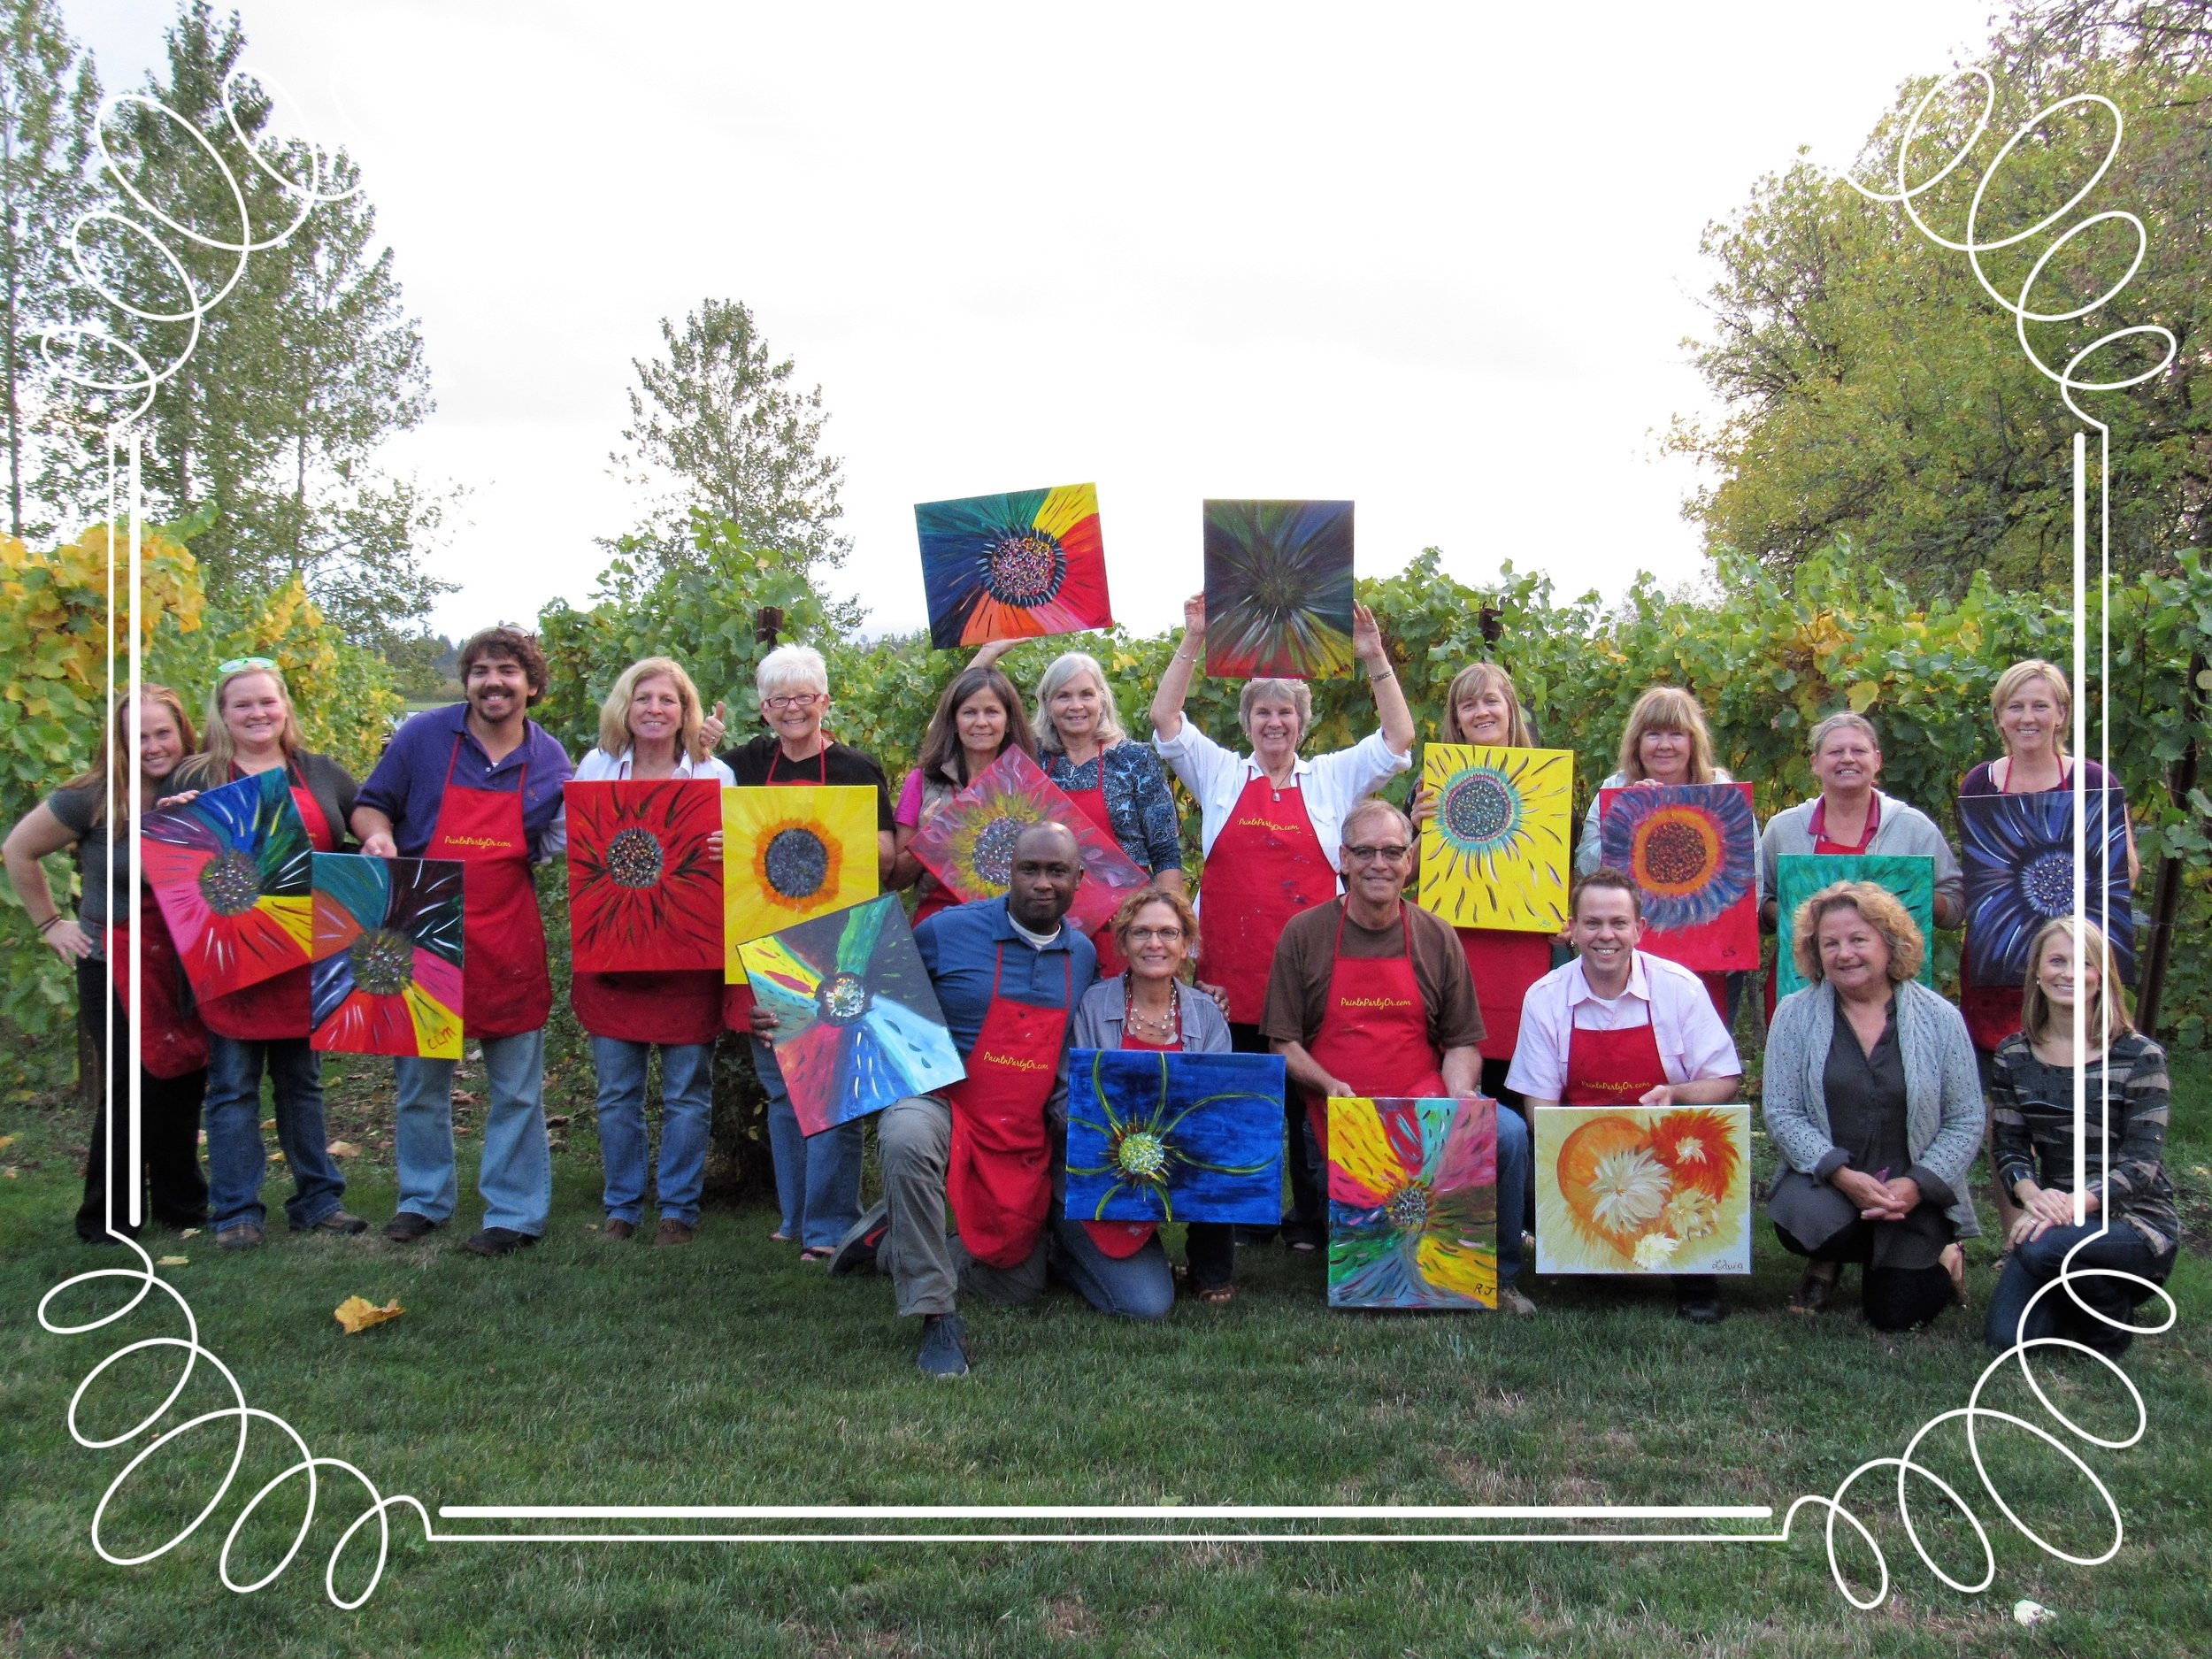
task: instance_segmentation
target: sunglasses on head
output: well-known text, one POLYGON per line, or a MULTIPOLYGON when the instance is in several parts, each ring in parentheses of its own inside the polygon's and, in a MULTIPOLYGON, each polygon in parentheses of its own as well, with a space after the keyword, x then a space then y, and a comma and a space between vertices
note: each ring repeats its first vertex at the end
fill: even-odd
POLYGON ((276 671, 280 666, 274 660, 265 657, 255 656, 233 658, 217 664, 217 673, 226 676, 252 671, 276 671))

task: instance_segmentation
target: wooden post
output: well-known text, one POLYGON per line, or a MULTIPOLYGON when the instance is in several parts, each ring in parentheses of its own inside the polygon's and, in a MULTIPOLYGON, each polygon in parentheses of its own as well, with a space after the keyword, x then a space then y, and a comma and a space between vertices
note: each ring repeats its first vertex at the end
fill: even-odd
MULTIPOLYGON (((2147 941, 2140 953, 2136 1015, 2139 1029, 2154 1036, 2170 953, 2173 930, 2182 891, 2182 859, 2170 853, 2161 860, 2147 941)), ((2192 811, 2188 797, 2197 786, 2199 749, 2193 733, 2169 775, 2170 797, 2184 814, 2192 811)), ((2181 702, 2185 717, 2193 729, 2204 702, 2200 687, 2208 664, 2201 652, 2192 655, 2181 702)))
POLYGON ((781 607, 762 607, 755 612, 755 635, 757 643, 771 649, 774 648, 785 619, 785 614, 781 607))

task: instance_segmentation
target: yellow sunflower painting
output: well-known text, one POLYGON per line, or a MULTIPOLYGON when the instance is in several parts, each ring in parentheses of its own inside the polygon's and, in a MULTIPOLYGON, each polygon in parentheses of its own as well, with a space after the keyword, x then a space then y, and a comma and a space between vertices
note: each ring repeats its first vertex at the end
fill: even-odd
POLYGON ((1419 903, 1456 926, 1549 933, 1564 926, 1569 879, 1574 757, 1571 751, 1431 743, 1425 749, 1422 784, 1434 800, 1435 810, 1421 831, 1419 903))
POLYGON ((748 982, 738 946, 878 895, 876 790, 851 786, 726 787, 722 792, 725 979, 730 985, 748 982))

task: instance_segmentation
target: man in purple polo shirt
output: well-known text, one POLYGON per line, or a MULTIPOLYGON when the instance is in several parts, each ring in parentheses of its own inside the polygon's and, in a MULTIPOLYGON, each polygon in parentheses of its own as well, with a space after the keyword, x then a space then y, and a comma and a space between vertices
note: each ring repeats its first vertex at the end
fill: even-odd
MULTIPOLYGON (((526 714, 548 688, 548 665, 534 635, 504 626, 477 633, 458 653, 465 703, 419 714, 403 724, 360 792, 349 825, 367 854, 465 862, 464 1031, 481 1048, 488 1094, 479 1182, 485 1225, 461 1248, 478 1256, 498 1256, 534 1243, 543 1232, 551 1201, 551 1170, 542 1106, 543 1029, 552 1000, 546 944, 531 868, 563 850, 562 789, 572 769, 565 749, 526 714)), ((383 1236, 400 1242, 419 1240, 452 1217, 457 1192, 450 1096, 455 1061, 407 1057, 396 1059, 398 1207, 383 1236)))

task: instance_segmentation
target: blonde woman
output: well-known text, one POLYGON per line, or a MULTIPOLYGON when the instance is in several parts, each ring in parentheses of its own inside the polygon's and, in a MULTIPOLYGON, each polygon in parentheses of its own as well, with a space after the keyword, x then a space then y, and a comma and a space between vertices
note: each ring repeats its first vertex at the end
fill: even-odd
MULTIPOLYGON (((689 1243, 697 1229, 711 1110, 712 1056, 722 1025, 723 976, 719 970, 572 973, 571 999, 578 1021, 590 1037, 597 1077, 596 1109, 604 1175, 603 1240, 618 1242, 634 1237, 641 1220, 649 1162, 646 1098, 649 1060, 657 1048, 662 1074, 662 1136, 656 1189, 660 1219, 652 1242, 664 1247, 689 1243)), ((577 763, 575 781, 669 780, 717 792, 734 780, 729 768, 705 750, 707 717, 692 679, 674 659, 654 656, 633 664, 617 680, 601 710, 598 742, 577 763)), ((721 834, 717 831, 710 845, 718 859, 721 834)))
POLYGON ((1843 1263, 1863 1264, 1863 1313, 1876 1329, 1898 1332, 1929 1321, 1965 1295, 1962 1240, 1979 1233, 1966 1180, 1981 1141, 1981 1101, 1973 1056, 1960 1014, 1946 999, 1916 980, 1926 941, 1897 898, 1873 883, 1835 883, 1813 895, 1792 918, 1790 945, 1806 987, 1779 1002, 1767 1038, 1763 1104, 1764 1121, 1785 1165, 1770 1194, 1769 1216, 1785 1248, 1809 1260, 1790 1310, 1816 1315, 1828 1307, 1843 1263))
MULTIPOLYGON (((311 968, 303 965, 242 990, 201 1001, 200 1014, 209 1033, 209 1082, 204 1108, 211 1224, 219 1248, 234 1251, 258 1247, 265 1238, 265 1212, 259 1195, 268 1164, 261 1127, 262 1079, 266 1072, 276 1132, 295 1187, 285 1206, 290 1229, 349 1235, 365 1232, 367 1223, 342 1206, 346 1179, 329 1153, 319 1054, 311 1046, 311 968)), ((342 850, 358 790, 355 779, 334 759, 307 750, 280 666, 268 657, 247 657, 221 663, 209 701, 204 753, 180 764, 171 780, 178 800, 249 777, 281 770, 315 851, 342 850)))
POLYGON ((2173 1271, 2180 1230, 2175 1196, 2162 1164, 2170 1097, 2166 1056, 2158 1044, 2134 1028, 2106 937, 2093 924, 2067 918, 2047 923, 2034 941, 2023 993, 2023 1029, 2001 1042, 1991 1064, 1997 1183, 2021 1209, 2007 1236, 2010 1249, 1989 1310, 1985 1337, 1993 1350, 2046 1338, 2069 1338, 2116 1358, 2131 1342, 2129 1311, 2151 1297, 2173 1271), (2085 1088, 2084 1225, 2074 1225, 2074 1081, 2079 1074, 2085 1088), (2076 1009, 2082 1016, 2084 1047, 2074 1045, 2076 1009), (2063 1271, 2084 1275, 2047 1291, 2063 1271))

